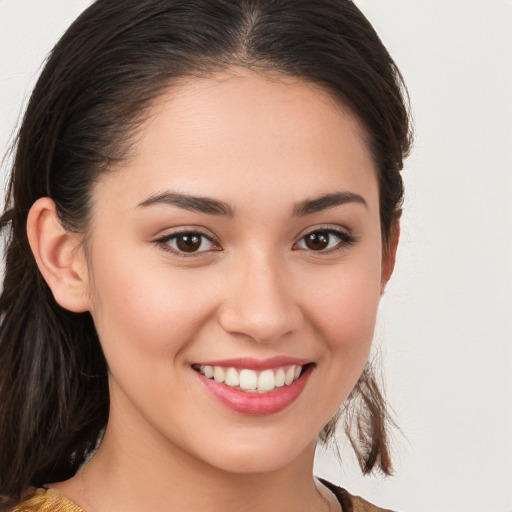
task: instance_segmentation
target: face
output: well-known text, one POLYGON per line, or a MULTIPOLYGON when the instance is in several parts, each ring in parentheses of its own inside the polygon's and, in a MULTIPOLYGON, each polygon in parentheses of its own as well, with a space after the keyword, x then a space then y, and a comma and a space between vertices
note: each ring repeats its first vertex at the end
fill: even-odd
POLYGON ((376 172, 357 120, 315 86, 296 80, 262 76, 244 70, 205 79, 195 79, 169 92, 156 101, 127 162, 103 176, 95 186, 87 256, 90 307, 110 370, 111 412, 109 430, 122 423, 117 435, 132 436, 131 442, 158 446, 220 469, 245 473, 275 470, 291 462, 307 448, 347 396, 362 371, 370 349, 378 303, 384 282, 376 172))

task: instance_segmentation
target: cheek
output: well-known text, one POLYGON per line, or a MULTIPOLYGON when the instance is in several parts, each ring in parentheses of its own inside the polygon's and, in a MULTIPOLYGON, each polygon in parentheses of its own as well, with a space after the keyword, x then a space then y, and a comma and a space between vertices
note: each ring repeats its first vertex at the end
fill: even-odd
POLYGON ((118 255, 112 254, 110 260, 117 263, 108 265, 101 265, 101 257, 96 258, 100 263, 95 266, 94 278, 96 285, 94 291, 94 306, 91 312, 108 362, 110 367, 120 361, 136 374, 149 367, 138 363, 151 359, 151 366, 168 364, 169 360, 179 358, 180 350, 185 347, 208 317, 214 307, 213 289, 208 289, 208 285, 201 281, 200 272, 192 273, 172 271, 164 262, 153 262, 144 264, 140 261, 131 261, 126 255, 128 251, 118 255))
POLYGON ((338 379, 343 379, 343 385, 348 393, 357 380, 366 362, 371 347, 380 297, 380 259, 372 258, 364 264, 342 266, 326 273, 321 279, 317 279, 314 287, 315 291, 308 302, 309 316, 323 343, 329 366, 333 369, 331 376, 334 384, 339 385, 338 379))

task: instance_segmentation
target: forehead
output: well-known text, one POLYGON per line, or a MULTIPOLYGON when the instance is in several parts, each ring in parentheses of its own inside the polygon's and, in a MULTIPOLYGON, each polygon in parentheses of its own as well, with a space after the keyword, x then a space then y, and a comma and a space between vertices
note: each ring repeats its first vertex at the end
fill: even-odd
MULTIPOLYGON (((168 90, 153 103, 137 135, 132 153, 119 172, 109 173, 104 181, 116 180, 120 174, 124 183, 123 197, 134 204, 142 197, 169 188, 181 192, 220 197, 228 201, 260 200, 272 194, 283 199, 283 192, 292 201, 301 201, 305 196, 350 188, 352 192, 369 195, 369 203, 377 193, 376 175, 371 155, 364 141, 364 132, 358 120, 328 93, 318 86, 295 78, 257 73, 246 70, 234 70, 204 78, 189 79, 168 90)), ((119 197, 123 183, 118 182, 115 190, 119 197)))

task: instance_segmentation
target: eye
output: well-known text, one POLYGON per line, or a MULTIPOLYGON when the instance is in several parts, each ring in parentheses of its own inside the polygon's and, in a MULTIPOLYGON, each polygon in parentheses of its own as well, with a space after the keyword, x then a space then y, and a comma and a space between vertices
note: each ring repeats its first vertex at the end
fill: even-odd
POLYGON ((220 250, 219 245, 215 243, 212 238, 203 233, 195 231, 184 231, 168 235, 167 235, 155 241, 161 245, 163 249, 183 256, 196 254, 214 250, 220 250))
POLYGON ((330 228, 328 229, 318 229, 310 232, 303 236, 296 245, 300 249, 302 249, 317 252, 332 252, 330 251, 341 249, 351 245, 356 241, 355 237, 344 231, 330 228))

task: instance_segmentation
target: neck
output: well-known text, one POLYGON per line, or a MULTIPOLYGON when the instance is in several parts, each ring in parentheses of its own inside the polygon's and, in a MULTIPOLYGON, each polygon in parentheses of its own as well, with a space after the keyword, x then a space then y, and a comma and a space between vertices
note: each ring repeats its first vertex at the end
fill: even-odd
POLYGON ((251 512, 291 510, 298 511, 327 511, 328 507, 325 496, 317 490, 313 476, 313 466, 315 443, 311 442, 295 459, 281 468, 259 473, 236 473, 223 470, 202 461, 165 440, 147 436, 142 440, 136 425, 122 425, 111 417, 102 444, 90 462, 71 480, 54 486, 72 499, 87 512, 110 512, 117 509, 126 512, 181 510, 179 512, 217 512, 221 510, 232 510, 251 512))

